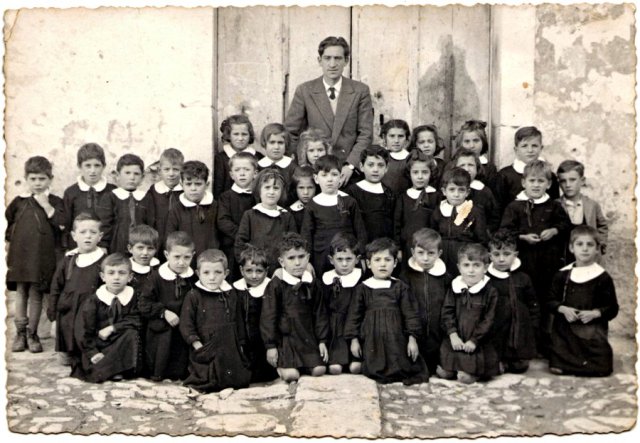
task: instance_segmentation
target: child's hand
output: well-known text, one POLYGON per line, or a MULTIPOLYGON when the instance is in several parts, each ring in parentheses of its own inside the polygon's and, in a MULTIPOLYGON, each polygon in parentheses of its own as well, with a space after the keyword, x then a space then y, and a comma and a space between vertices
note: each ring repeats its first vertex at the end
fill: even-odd
POLYGON ((469 340, 463 344, 463 351, 469 353, 473 353, 476 349, 476 345, 473 341, 469 340))
POLYGON ((101 361, 104 357, 104 354, 102 353, 97 353, 93 357, 92 356, 90 360, 92 364, 96 364, 101 361))
POLYGON ((347 184, 351 177, 353 173, 353 171, 349 166, 345 164, 342 168, 341 170, 339 187, 341 188, 345 186, 347 184))
POLYGON ((455 332, 449 335, 453 351, 461 351, 463 348, 464 343, 463 342, 457 333, 458 332, 455 332))
POLYGON ((102 329, 98 332, 98 335, 100 339, 105 340, 115 331, 114 327, 111 325, 108 326, 102 329))
POLYGON ((203 344, 198 340, 197 340, 193 342, 192 345, 195 350, 197 350, 203 347, 203 344))
POLYGON ((594 310, 586 310, 578 311, 577 315, 580 321, 585 324, 590 322, 595 319, 600 318, 602 314, 601 314, 600 310, 596 309, 592 309, 594 310))
POLYGON ((319 344, 319 349, 320 355, 324 363, 327 363, 329 358, 328 350, 327 349, 326 344, 322 343, 319 344))
POLYGON ((551 229, 546 229, 541 232, 540 234, 540 238, 542 241, 546 241, 558 234, 558 230, 555 228, 549 228, 551 229))
POLYGON ((266 358, 269 364, 274 367, 277 367, 278 356, 278 352, 277 348, 270 348, 272 349, 268 349, 266 354, 266 358))
POLYGON ((562 305, 558 308, 558 312, 564 315, 564 316, 569 323, 575 322, 579 319, 578 315, 579 311, 573 308, 566 306, 562 305))
POLYGON ((407 348, 407 354, 411 359, 414 363, 415 362, 419 355, 419 350, 415 337, 411 336, 409 336, 409 338, 407 348))
POLYGON ((171 327, 176 327, 179 323, 179 318, 176 314, 169 310, 165 310, 163 315, 164 315, 165 320, 168 322, 171 327))
POLYGON ((358 358, 361 358, 362 354, 361 352, 361 348, 359 342, 357 338, 355 338, 351 340, 351 343, 350 348, 352 355, 353 355, 358 358))
POLYGON ((522 240, 528 243, 529 244, 536 244, 540 242, 541 240, 540 236, 537 234, 532 233, 530 234, 523 234, 519 236, 520 240, 522 240))

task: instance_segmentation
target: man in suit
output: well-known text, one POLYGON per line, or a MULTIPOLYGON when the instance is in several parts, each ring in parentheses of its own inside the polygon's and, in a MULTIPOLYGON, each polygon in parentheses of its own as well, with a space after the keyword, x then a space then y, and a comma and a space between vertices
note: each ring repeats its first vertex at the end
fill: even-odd
POLYGON ((349 60, 350 51, 348 43, 341 37, 327 37, 320 44, 318 61, 323 73, 321 77, 301 84, 297 88, 285 119, 285 126, 291 137, 291 149, 295 152, 299 135, 308 128, 316 128, 322 130, 330 141, 335 155, 344 163, 341 173, 341 186, 345 185, 360 162, 359 156, 361 151, 372 143, 373 135, 373 110, 369 87, 363 83, 342 76, 343 71, 349 60))

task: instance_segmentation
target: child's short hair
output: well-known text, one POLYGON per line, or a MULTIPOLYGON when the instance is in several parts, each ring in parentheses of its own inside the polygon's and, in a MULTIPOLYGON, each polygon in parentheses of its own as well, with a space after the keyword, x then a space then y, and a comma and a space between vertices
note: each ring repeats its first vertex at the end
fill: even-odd
POLYGON ((231 143, 231 135, 232 125, 239 125, 243 124, 247 126, 248 131, 249 135, 249 140, 248 145, 253 144, 255 140, 255 134, 253 126, 251 122, 247 116, 243 114, 235 114, 237 115, 232 115, 223 120, 220 126, 221 138, 223 143, 231 143))
POLYGON ((327 173, 334 169, 340 171, 341 171, 340 160, 336 156, 329 154, 318 158, 314 166, 315 173, 323 172, 327 173))
POLYGON ((415 163, 423 162, 427 164, 430 172, 430 180, 436 176, 437 170, 437 164, 433 161, 433 157, 424 153, 418 149, 414 150, 410 151, 410 154, 407 159, 406 168, 406 174, 409 175, 412 167, 415 163))
POLYGON ((398 254, 399 248, 396 242, 391 239, 387 237, 381 237, 373 240, 373 241, 366 245, 365 251, 367 260, 370 260, 372 256, 376 253, 388 250, 393 257, 396 258, 398 254))
POLYGON ((473 151, 466 148, 462 148, 457 151, 453 157, 451 162, 449 164, 453 165, 453 166, 457 165, 458 158, 469 157, 473 157, 476 165, 476 170, 478 174, 481 172, 482 166, 479 156, 473 151))
POLYGON ((344 56, 347 61, 349 59, 350 53, 349 45, 343 37, 339 37, 329 36, 322 40, 318 48, 318 53, 321 58, 326 48, 332 46, 339 46, 343 47, 344 51, 344 56))
POLYGON ((579 225, 572 230, 570 234, 570 239, 569 243, 572 245, 579 235, 580 236, 587 235, 593 238, 597 245, 597 246, 601 246, 601 241, 600 236, 596 228, 592 226, 586 225, 579 225))
POLYGON ((116 167, 117 172, 121 171, 123 167, 128 166, 139 166, 142 173, 145 169, 144 165, 144 161, 138 156, 134 154, 128 153, 121 156, 118 160, 116 167))
POLYGON ((462 140, 465 133, 469 132, 473 132, 477 134, 480 138, 482 142, 481 154, 485 154, 489 148, 487 135, 486 130, 487 123, 483 121, 477 120, 469 120, 464 123, 461 127, 459 132, 456 138, 456 146, 461 149, 462 145, 462 140))
POLYGON ((153 228, 149 226, 144 224, 140 224, 130 229, 129 232, 128 245, 132 247, 137 244, 141 244, 152 247, 157 248, 158 246, 159 236, 158 231, 153 228))
POLYGON ((532 176, 544 176, 547 180, 552 181, 553 173, 551 169, 550 164, 544 161, 540 160, 534 160, 526 165, 523 172, 523 179, 532 176))
POLYGON ((112 266, 121 266, 123 265, 127 267, 130 273, 132 267, 130 259, 125 256, 124 254, 120 253, 113 253, 109 255, 100 263, 100 268, 103 273, 107 267, 112 266))
POLYGON ((491 238, 488 244, 490 250, 498 250, 507 249, 517 251, 517 239, 516 235, 513 231, 503 228, 495 232, 491 238))
POLYGON ((464 258, 470 261, 479 261, 485 264, 485 265, 490 263, 490 256, 488 251, 482 244, 476 243, 467 243, 462 246, 458 251, 457 255, 458 263, 464 258))
POLYGON ((81 146, 78 150, 77 155, 77 165, 80 166, 84 162, 88 160, 97 160, 104 166, 106 165, 106 161, 104 152, 103 148, 99 145, 95 143, 86 143, 81 146))
POLYGON ((327 154, 331 153, 332 148, 330 143, 325 136, 324 132, 322 130, 314 128, 309 128, 301 133, 300 136, 297 149, 297 158, 300 165, 308 163, 307 157, 306 153, 308 148, 309 143, 314 142, 321 142, 325 148, 327 154))
POLYGON ((338 232, 332 237, 330 244, 330 248, 329 255, 332 256, 339 252, 344 252, 350 250, 358 257, 360 254, 360 250, 358 242, 354 235, 348 233, 342 232, 338 232))
POLYGON ((391 129, 400 129, 404 130, 407 140, 410 138, 411 132, 409 126, 406 121, 399 119, 393 119, 384 123, 381 128, 380 132, 380 136, 384 139, 385 137, 391 129))
POLYGON ((368 157, 378 157, 382 158, 387 165, 389 161, 389 152, 381 146, 373 144, 367 147, 361 151, 360 156, 360 161, 363 165, 368 157))
POLYGON ((200 179, 208 182, 209 174, 209 170, 207 166, 202 162, 195 160, 184 162, 181 171, 181 180, 190 179, 200 179))
POLYGON ((98 217, 95 213, 87 211, 83 211, 78 214, 74 219, 72 225, 72 231, 75 230, 77 223, 84 221, 90 221, 97 222, 100 226, 100 232, 102 232, 102 228, 100 219, 98 217))
POLYGON ((275 183, 279 183, 282 190, 282 194, 279 202, 284 202, 287 198, 287 191, 285 188, 285 181, 283 176, 280 172, 273 168, 268 168, 259 172, 253 186, 253 194, 256 200, 257 201, 261 201, 260 195, 262 186, 267 182, 271 180, 275 180, 275 183))
POLYGON ((457 186, 463 186, 469 189, 471 181, 471 177, 469 173, 465 170, 459 167, 454 167, 444 171, 441 181, 441 187, 444 188, 451 182, 457 186))
POLYGON ((228 164, 230 169, 233 168, 233 165, 235 161, 244 160, 248 160, 251 164, 255 171, 256 170, 258 169, 258 162, 255 156, 252 154, 248 152, 238 152, 231 157, 228 164))
POLYGON ((523 127, 517 130, 514 136, 514 141, 516 146, 523 140, 529 138, 538 137, 542 140, 542 133, 534 126, 526 126, 528 127, 523 127))
POLYGON ((308 245, 307 241, 299 234, 295 232, 285 232, 278 246, 278 252, 279 256, 283 256, 286 252, 292 249, 302 249, 309 253, 308 245))
POLYGON ((225 254, 221 250, 217 249, 207 249, 200 254, 197 258, 196 265, 199 270, 202 263, 222 263, 224 270, 228 269, 228 260, 225 254))
POLYGON ((301 180, 307 178, 313 182, 314 169, 310 166, 307 165, 303 166, 297 166, 294 171, 291 177, 289 191, 290 195, 295 196, 296 194, 296 189, 301 180))
POLYGON ((195 249, 195 245, 193 240, 190 235, 186 232, 182 231, 174 231, 169 234, 166 239, 165 244, 165 249, 168 253, 176 246, 186 247, 188 248, 195 249))
POLYGON ((251 244, 247 244, 240 254, 238 265, 244 267, 248 263, 253 263, 254 265, 261 266, 266 270, 269 265, 269 260, 265 250, 261 248, 256 247, 251 244))
POLYGON ((428 228, 422 228, 413 233, 411 243, 412 248, 420 247, 424 249, 427 249, 431 247, 434 247, 440 250, 442 249, 441 245, 442 241, 441 235, 436 231, 432 229, 428 228))
POLYGON ((445 147, 444 143, 442 139, 438 134, 437 129, 435 125, 427 124, 429 125, 420 125, 413 129, 410 145, 410 149, 417 149, 417 140, 419 135, 423 132, 431 132, 434 136, 436 144, 436 149, 433 155, 439 154, 445 147))
POLYGON ((164 160, 168 162, 173 165, 179 165, 181 166, 184 162, 184 156, 181 151, 175 148, 166 148, 161 154, 159 161, 160 162, 164 160))
POLYGON ((584 177, 584 173, 585 169, 584 165, 580 162, 573 160, 565 160, 560 163, 557 170, 557 174, 566 173, 572 171, 577 171, 580 177, 584 177))
POLYGON ((52 169, 52 165, 50 161, 46 158, 42 156, 33 156, 26 160, 24 167, 25 173, 25 177, 29 174, 45 174, 49 179, 53 179, 52 169))
POLYGON ((284 138, 285 146, 286 151, 288 152, 290 143, 290 136, 286 129, 282 124, 278 123, 268 123, 263 129, 261 133, 260 142, 262 147, 266 147, 266 145, 271 136, 274 135, 283 134, 284 138))

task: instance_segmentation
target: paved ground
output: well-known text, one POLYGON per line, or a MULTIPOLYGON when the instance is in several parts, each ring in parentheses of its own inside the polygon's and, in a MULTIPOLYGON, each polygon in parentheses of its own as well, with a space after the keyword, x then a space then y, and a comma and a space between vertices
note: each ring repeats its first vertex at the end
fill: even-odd
POLYGON ((378 385, 362 376, 343 375, 315 378, 303 377, 298 384, 288 385, 278 382, 237 391, 229 390, 214 394, 203 395, 172 382, 154 383, 142 379, 93 385, 68 377, 68 368, 60 366, 54 357, 52 339, 44 339, 45 353, 7 353, 7 417, 9 430, 19 433, 90 433, 231 435, 235 434, 258 435, 394 437, 460 437, 585 432, 620 432, 632 427, 636 419, 635 345, 627 340, 613 340, 616 357, 614 376, 601 379, 550 376, 543 361, 535 361, 526 375, 504 375, 489 382, 467 386, 433 377, 430 383, 408 388, 400 384, 378 385))

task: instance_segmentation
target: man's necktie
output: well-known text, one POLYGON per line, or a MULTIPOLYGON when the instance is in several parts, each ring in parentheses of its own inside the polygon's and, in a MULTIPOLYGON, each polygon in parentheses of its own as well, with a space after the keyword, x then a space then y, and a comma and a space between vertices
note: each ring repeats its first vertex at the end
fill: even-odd
POLYGON ((329 97, 331 100, 335 100, 336 98, 336 94, 335 96, 336 89, 333 87, 331 87, 328 89, 330 93, 329 97))

